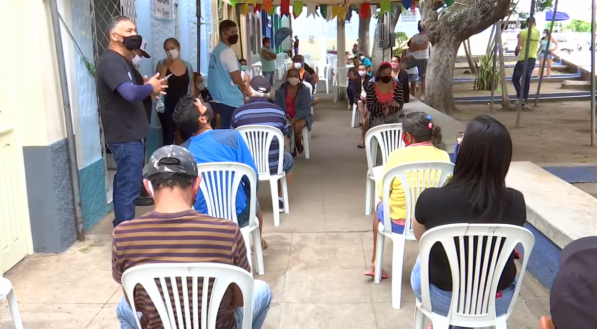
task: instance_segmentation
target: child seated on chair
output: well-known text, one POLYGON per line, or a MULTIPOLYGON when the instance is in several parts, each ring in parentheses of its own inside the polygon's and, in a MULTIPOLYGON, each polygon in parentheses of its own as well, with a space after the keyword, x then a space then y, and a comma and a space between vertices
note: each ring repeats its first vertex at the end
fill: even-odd
MULTIPOLYGON (((485 224, 508 224, 522 227, 526 221, 526 210, 525 201, 522 193, 514 189, 506 187, 505 178, 510 165, 512 154, 512 142, 507 128, 495 119, 487 115, 481 115, 474 118, 468 125, 457 156, 453 176, 445 186, 438 188, 428 188, 421 193, 415 206, 415 218, 412 222, 414 234, 418 242, 427 230, 445 225, 464 223, 485 224)), ((452 294, 452 278, 450 264, 443 247, 436 244, 431 250, 429 257, 429 287, 432 309, 434 313, 445 316, 449 313, 452 294)), ((495 305, 496 316, 506 314, 515 290, 517 271, 513 253, 506 263, 499 282, 495 305)), ((420 261, 418 257, 411 274, 411 284, 417 299, 421 301, 421 276, 420 261)), ((477 253, 471 249, 474 263, 482 261, 474 259, 477 253)))
MULTIPOLYGON (((438 148, 441 143, 441 128, 433 123, 431 116, 423 112, 414 112, 406 115, 402 124, 403 130, 402 136, 405 146, 394 151, 389 156, 387 162, 384 167, 382 176, 378 182, 378 190, 379 198, 383 200, 383 180, 386 173, 395 166, 412 162, 435 161, 441 161, 450 162, 449 154, 438 148)), ((395 178, 391 186, 390 199, 390 217, 392 220, 392 232, 399 234, 404 234, 405 220, 407 218, 406 209, 406 202, 403 188, 401 182, 395 178)), ((373 247, 372 270, 364 273, 367 276, 374 277, 376 254, 376 247, 379 224, 384 219, 383 206, 383 202, 378 202, 377 209, 373 224, 373 247)), ((386 272, 382 270, 382 278, 388 278, 389 276, 386 272)))

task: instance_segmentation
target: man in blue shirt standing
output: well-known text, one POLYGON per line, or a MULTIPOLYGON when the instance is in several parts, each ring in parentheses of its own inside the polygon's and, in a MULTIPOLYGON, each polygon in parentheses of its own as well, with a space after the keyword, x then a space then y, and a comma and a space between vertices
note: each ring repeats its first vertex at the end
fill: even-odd
POLYGON ((244 104, 244 94, 248 94, 241 73, 236 55, 231 46, 238 42, 238 28, 235 22, 228 20, 224 20, 219 24, 220 42, 215 48, 210 56, 208 74, 208 84, 216 107, 221 119, 221 129, 229 129, 231 116, 235 109, 244 104))
MULTIPOLYGON (((204 104, 190 95, 185 95, 179 101, 174 111, 173 119, 180 130, 193 136, 181 145, 188 149, 198 164, 220 162, 235 162, 247 165, 253 169, 257 178, 258 172, 251 153, 242 136, 237 131, 229 129, 213 130, 211 124, 214 114, 213 110, 209 104, 204 104)), ((249 189, 244 189, 242 184, 237 193, 236 208, 238 224, 241 228, 249 224, 249 219, 249 189)), ((197 193, 194 209, 200 213, 207 214, 207 206, 203 193, 197 193)), ((257 205, 257 217, 259 224, 260 233, 263 226, 263 218, 259 205, 257 205)), ((267 245, 262 235, 262 248, 266 249, 267 245)))

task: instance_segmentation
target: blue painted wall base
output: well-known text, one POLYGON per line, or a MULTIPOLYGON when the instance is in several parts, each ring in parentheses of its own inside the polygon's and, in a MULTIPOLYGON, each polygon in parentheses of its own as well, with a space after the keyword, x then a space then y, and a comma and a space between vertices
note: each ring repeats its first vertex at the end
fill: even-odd
MULTIPOLYGON (((559 258, 562 250, 532 225, 528 223, 524 227, 531 231, 535 238, 535 244, 526 270, 535 277, 539 282, 550 290, 556 275, 559 270, 559 258)), ((522 250, 520 250, 523 257, 524 257, 522 250)))
POLYGON ((86 231, 90 229, 96 224, 108 213, 112 210, 112 205, 107 203, 104 160, 100 158, 100 159, 84 168, 79 170, 80 189, 82 204, 82 212, 84 220, 84 228, 86 231))

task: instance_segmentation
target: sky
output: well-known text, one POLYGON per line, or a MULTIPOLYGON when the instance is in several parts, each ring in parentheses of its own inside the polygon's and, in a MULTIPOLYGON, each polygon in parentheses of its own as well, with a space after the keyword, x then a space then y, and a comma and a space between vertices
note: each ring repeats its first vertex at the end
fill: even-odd
MULTIPOLYGON (((559 0, 558 7, 558 12, 565 12, 569 15, 571 19, 575 19, 589 21, 591 20, 591 0, 559 0)), ((531 4, 531 0, 520 0, 518 6, 519 10, 528 12, 531 4)))

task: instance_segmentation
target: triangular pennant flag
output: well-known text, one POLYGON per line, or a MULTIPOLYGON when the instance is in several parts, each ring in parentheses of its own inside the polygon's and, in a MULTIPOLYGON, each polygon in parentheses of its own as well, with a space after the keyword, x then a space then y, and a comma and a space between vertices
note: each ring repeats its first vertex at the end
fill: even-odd
POLYGON ((309 3, 308 5, 307 3, 307 18, 309 18, 311 16, 315 17, 317 16, 317 12, 316 11, 317 7, 316 4, 309 3))
POLYGON ((247 3, 243 3, 241 7, 241 9, 240 13, 245 16, 248 15, 249 11, 248 5, 247 3))
POLYGON ((333 18, 333 7, 328 6, 328 9, 326 13, 326 21, 331 21, 333 18))
POLYGON ((377 5, 373 4, 371 4, 370 7, 370 14, 373 18, 376 15, 377 11, 377 5))
POLYGON ((256 0, 247 0, 247 2, 246 0, 247 4, 251 5, 255 5, 257 3, 256 0))
POLYGON ((445 4, 448 6, 452 5, 454 2, 454 0, 444 0, 445 4))
POLYGON ((360 18, 365 20, 371 17, 370 4, 371 3, 363 3, 360 5, 359 16, 360 18))
POLYGON ((350 21, 352 17, 353 10, 351 7, 346 14, 346 19, 344 20, 349 21, 350 21))
POLYGON ((416 13, 416 5, 414 1, 413 1, 410 7, 411 12, 414 16, 416 13))
POLYGON ((414 1, 412 0, 401 0, 402 6, 405 8, 409 8, 414 1))
POLYGON ((303 5, 303 1, 294 1, 293 4, 293 12, 295 15, 296 16, 300 16, 301 12, 302 14, 304 3, 303 5))
POLYGON ((261 11, 261 9, 262 9, 260 4, 256 4, 254 7, 254 13, 257 13, 261 11))
POLYGON ((345 20, 347 15, 346 16, 346 11, 344 6, 338 6, 337 11, 337 19, 341 20, 345 20))
POLYGON ((254 9, 254 5, 249 5, 248 8, 249 12, 249 16, 253 16, 255 10, 254 9))
POLYGON ((327 5, 320 5, 320 11, 321 15, 323 18, 327 18, 327 5))
POLYGON ((236 0, 228 0, 229 4, 234 7, 234 5, 235 7, 238 1, 236 0))
POLYGON ((389 0, 383 0, 380 4, 380 15, 386 13, 391 13, 391 4, 389 0))
POLYGON ((338 15, 338 7, 336 6, 332 6, 331 11, 331 18, 333 19, 337 17, 338 15))
POLYGON ((281 0, 280 7, 280 17, 284 17, 285 15, 288 17, 290 17, 289 3, 289 0, 281 0))
POLYGON ((276 10, 275 11, 276 7, 272 5, 269 11, 267 11, 268 15, 273 16, 275 14, 276 10))
POLYGON ((273 4, 272 0, 263 0, 263 9, 268 13, 272 10, 273 6, 273 4))

